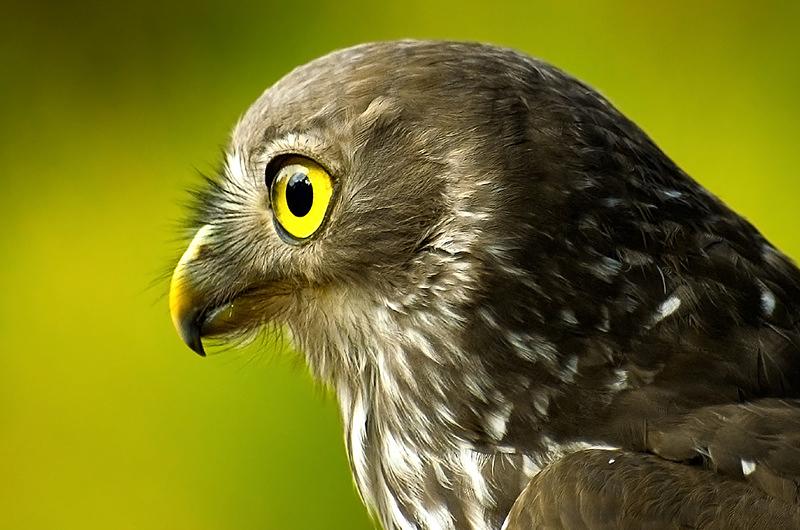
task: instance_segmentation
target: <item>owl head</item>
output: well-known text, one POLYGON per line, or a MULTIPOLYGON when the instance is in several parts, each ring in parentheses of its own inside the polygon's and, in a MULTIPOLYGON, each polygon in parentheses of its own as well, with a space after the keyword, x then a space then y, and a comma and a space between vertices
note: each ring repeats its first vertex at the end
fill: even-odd
POLYGON ((596 285, 598 295, 608 292, 609 275, 621 266, 613 258, 612 240, 600 222, 587 216, 598 209, 635 209, 627 179, 645 170, 663 182, 677 171, 645 135, 593 90, 553 67, 510 50, 477 44, 410 42, 368 44, 336 52, 298 68, 270 87, 248 110, 234 129, 220 175, 198 194, 193 217, 194 238, 174 271, 170 297, 172 319, 185 343, 203 355, 202 338, 249 335, 269 324, 286 327, 318 376, 331 379, 375 361, 374 350, 410 350, 438 365, 466 362, 463 352, 490 351, 497 356, 534 322, 557 334, 607 319, 584 293, 596 285))

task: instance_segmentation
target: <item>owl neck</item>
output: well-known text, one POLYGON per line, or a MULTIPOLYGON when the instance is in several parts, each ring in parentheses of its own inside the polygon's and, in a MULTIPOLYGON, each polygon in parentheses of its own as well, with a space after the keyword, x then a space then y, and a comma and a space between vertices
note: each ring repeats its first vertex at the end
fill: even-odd
POLYGON ((346 445, 352 474, 364 502, 388 528, 499 528, 513 501, 533 474, 540 468, 541 460, 534 455, 501 446, 512 409, 511 398, 492 385, 493 379, 481 359, 458 349, 459 341, 443 323, 431 315, 420 316, 377 314, 368 333, 338 328, 337 332, 355 338, 342 353, 348 361, 338 363, 333 382, 342 412, 346 445), (416 320, 413 326, 403 319, 416 320))
POLYGON ((463 429, 453 424, 454 414, 444 402, 434 402, 424 407, 418 394, 399 399, 393 384, 370 368, 363 372, 364 379, 357 385, 346 384, 336 385, 343 418, 345 443, 353 477, 364 503, 386 528, 410 529, 427 528, 453 528, 495 529, 500 527, 515 498, 521 491, 534 470, 540 469, 532 459, 522 454, 480 453, 460 433, 463 429), (502 482, 506 486, 501 490, 496 486, 502 482), (499 471, 504 474, 502 478, 494 474, 499 471))
MULTIPOLYGON (((535 377, 495 373, 505 352, 488 350, 464 339, 467 318, 451 305, 426 302, 427 307, 412 307, 414 300, 357 305, 343 299, 341 303, 328 305, 327 319, 337 325, 317 330, 303 346, 314 374, 334 386, 342 412, 348 456, 355 482, 366 505, 380 518, 386 528, 499 528, 514 499, 534 473, 556 452, 557 443, 547 439, 546 424, 550 390, 534 388, 535 377), (514 421, 524 421, 524 446, 512 439, 514 421)), ((483 336, 491 336, 493 330, 472 330, 483 336)))

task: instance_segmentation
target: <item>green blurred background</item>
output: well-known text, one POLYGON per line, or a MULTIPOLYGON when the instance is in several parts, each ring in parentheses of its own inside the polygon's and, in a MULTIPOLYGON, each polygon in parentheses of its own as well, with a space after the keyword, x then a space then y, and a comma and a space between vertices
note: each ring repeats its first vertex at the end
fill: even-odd
POLYGON ((498 42, 550 60, 598 88, 654 137, 680 165, 749 218, 790 255, 800 256, 799 199, 800 44, 798 3, 704 2, 515 2, 351 2, 295 3, 145 0, 125 3, 4 3, 0 12, 0 202, 3 222, 0 249, 0 529, 177 529, 370 528, 370 524, 350 482, 335 402, 311 381, 295 355, 243 350, 201 360, 180 343, 171 328, 166 303, 167 273, 181 249, 180 221, 186 188, 198 182, 197 170, 212 171, 232 123, 259 93, 291 68, 329 50, 368 40, 418 36, 498 42))

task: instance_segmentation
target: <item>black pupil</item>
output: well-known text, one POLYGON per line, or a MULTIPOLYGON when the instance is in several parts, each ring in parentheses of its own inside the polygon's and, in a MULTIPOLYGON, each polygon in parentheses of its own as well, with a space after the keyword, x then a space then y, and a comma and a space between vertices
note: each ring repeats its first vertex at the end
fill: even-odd
POLYGON ((286 193, 286 198, 289 209, 294 216, 303 217, 310 211, 313 201, 313 189, 307 175, 301 172, 298 172, 291 176, 287 184, 286 193))

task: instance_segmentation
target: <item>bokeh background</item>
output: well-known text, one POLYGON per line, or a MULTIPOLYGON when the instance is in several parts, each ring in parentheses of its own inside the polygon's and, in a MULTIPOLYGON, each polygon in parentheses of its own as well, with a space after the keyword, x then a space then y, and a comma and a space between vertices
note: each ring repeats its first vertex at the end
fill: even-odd
POLYGON ((799 257, 800 141, 800 2, 519 2, 447 1, 368 2, 352 1, 302 2, 181 0, 0 3, 0 419, 0 529, 178 529, 367 528, 371 526, 351 484, 334 400, 312 382, 296 355, 244 350, 201 360, 176 338, 168 319, 166 274, 181 250, 180 221, 186 188, 199 182, 198 171, 213 171, 231 125, 261 91, 294 66, 333 49, 368 40, 415 37, 481 40, 512 46, 554 62, 598 88, 646 130, 685 169, 744 214, 788 254, 799 257))

